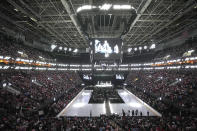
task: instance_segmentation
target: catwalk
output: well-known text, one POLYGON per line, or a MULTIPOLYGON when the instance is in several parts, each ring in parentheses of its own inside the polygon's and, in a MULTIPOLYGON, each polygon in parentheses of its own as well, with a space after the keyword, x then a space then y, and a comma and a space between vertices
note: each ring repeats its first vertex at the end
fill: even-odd
MULTIPOLYGON (((106 109, 105 102, 101 104, 90 104, 88 103, 90 99, 92 92, 92 90, 82 90, 64 109, 58 114, 58 118, 60 116, 76 116, 81 117, 90 116, 90 114, 93 116, 99 116, 102 114, 106 114, 106 109)), ((125 103, 122 104, 108 103, 109 105, 111 114, 115 113, 116 114, 122 115, 122 110, 124 110, 127 115, 130 115, 132 110, 138 110, 138 116, 142 111, 142 115, 145 116, 147 115, 147 112, 149 112, 149 115, 152 116, 160 116, 162 115, 145 103, 126 89, 121 89, 123 90, 118 90, 117 89, 118 93, 125 103), (130 114, 129 113, 130 110, 130 114)))

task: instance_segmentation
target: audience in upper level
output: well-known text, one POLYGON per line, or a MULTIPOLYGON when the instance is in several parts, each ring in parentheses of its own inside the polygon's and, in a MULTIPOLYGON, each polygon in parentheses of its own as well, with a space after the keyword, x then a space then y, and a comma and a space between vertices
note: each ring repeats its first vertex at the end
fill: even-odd
POLYGON ((19 58, 17 57, 21 58, 33 60, 35 61, 36 60, 41 60, 43 61, 50 60, 53 58, 49 55, 50 54, 43 51, 41 51, 37 49, 35 49, 31 47, 25 46, 22 41, 17 40, 12 38, 8 36, 2 35, 0 33, 0 56, 9 56, 13 58, 19 58))

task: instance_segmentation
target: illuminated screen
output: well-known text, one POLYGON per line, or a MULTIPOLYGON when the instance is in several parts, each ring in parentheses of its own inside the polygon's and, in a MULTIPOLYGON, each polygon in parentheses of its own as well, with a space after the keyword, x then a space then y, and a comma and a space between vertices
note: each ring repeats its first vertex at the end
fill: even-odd
POLYGON ((90 75, 88 75, 84 74, 83 77, 84 80, 92 80, 92 76, 90 75))
POLYGON ((109 39, 93 39, 92 42, 92 46, 94 53, 94 58, 97 59, 109 59, 107 58, 114 59, 120 59, 122 47, 122 40, 118 38, 112 38, 114 39, 110 38, 112 39, 107 38, 109 39))
POLYGON ((98 81, 96 87, 112 87, 112 85, 111 81, 98 81))
POLYGON ((117 44, 113 47, 108 44, 110 43, 106 40, 102 41, 100 41, 96 39, 95 42, 95 53, 100 53, 109 54, 114 53, 118 54, 119 52, 119 48, 117 44))
POLYGON ((124 80, 124 75, 118 74, 116 74, 116 79, 119 80, 124 80))

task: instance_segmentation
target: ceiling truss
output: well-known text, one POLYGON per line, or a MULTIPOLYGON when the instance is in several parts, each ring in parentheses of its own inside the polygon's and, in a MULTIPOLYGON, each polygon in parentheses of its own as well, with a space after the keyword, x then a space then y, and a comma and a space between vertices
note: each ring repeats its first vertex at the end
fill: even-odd
MULTIPOLYGON (((27 28, 23 31, 29 31, 36 35, 50 40, 48 41, 56 41, 58 44, 76 48, 84 48, 89 46, 89 42, 81 30, 79 26, 74 17, 75 17, 77 8, 83 5, 89 4, 100 5, 107 1, 89 0, 19 0, 15 1, 11 0, 6 0, 5 4, 2 2, 0 6, 1 7, 0 12, 2 14, 0 18, 4 20, 9 22, 16 21, 11 23, 21 28, 27 28)), ((126 35, 122 36, 124 43, 124 47, 140 46, 147 45, 153 42, 158 44, 172 38, 177 34, 185 31, 191 28, 197 27, 197 5, 196 0, 121 0, 121 4, 130 4, 135 8, 137 12, 137 16, 132 24, 129 31, 126 35)), ((120 4, 120 0, 113 0, 112 3, 120 4)))

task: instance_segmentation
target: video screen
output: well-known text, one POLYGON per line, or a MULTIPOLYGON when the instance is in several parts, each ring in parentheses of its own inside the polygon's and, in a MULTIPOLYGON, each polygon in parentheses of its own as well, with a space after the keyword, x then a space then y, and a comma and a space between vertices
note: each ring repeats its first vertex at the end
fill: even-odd
POLYGON ((118 38, 109 38, 105 39, 104 38, 100 39, 92 39, 92 46, 94 54, 94 59, 120 59, 121 55, 122 45, 122 40, 118 38))
POLYGON ((116 79, 119 80, 124 80, 124 75, 120 74, 116 74, 116 79))
POLYGON ((112 87, 112 85, 111 81, 98 81, 96 85, 96 87, 112 87))
POLYGON ((92 76, 87 74, 84 74, 83 77, 84 80, 92 80, 92 76))

